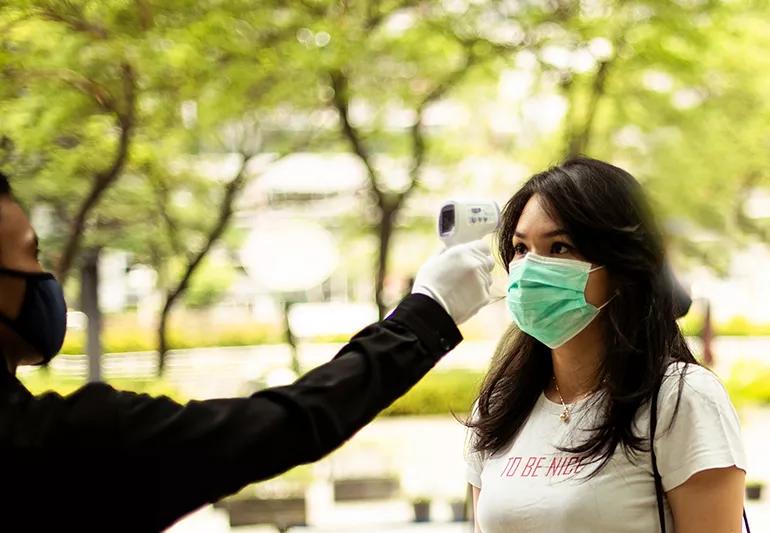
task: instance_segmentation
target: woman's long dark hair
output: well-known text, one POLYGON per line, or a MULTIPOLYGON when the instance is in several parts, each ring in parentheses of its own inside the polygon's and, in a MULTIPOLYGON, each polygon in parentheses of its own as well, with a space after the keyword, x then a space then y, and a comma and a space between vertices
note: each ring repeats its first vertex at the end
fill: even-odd
MULTIPOLYGON (((561 222, 578 250, 588 261, 605 267, 617 294, 596 320, 602 320, 606 354, 600 365, 598 377, 605 393, 600 396, 603 415, 584 442, 562 451, 587 455, 597 465, 589 475, 594 475, 605 466, 620 444, 626 455, 649 450, 648 441, 633 431, 633 421, 640 408, 648 403, 656 392, 670 363, 683 361, 679 378, 695 360, 676 322, 673 288, 667 274, 663 242, 640 185, 628 172, 604 162, 583 157, 571 159, 530 178, 505 206, 499 231, 499 253, 505 266, 514 258, 513 236, 525 205, 536 194, 551 218, 561 222)), ((474 430, 473 449, 491 454, 502 450, 517 435, 553 374, 550 349, 529 335, 512 328, 503 336, 491 368, 482 385, 475 414, 466 424, 474 430)))

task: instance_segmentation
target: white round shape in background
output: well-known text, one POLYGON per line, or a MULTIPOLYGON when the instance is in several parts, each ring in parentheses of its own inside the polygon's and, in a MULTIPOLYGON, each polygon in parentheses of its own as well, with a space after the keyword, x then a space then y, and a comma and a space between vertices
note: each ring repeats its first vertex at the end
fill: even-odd
POLYGON ((249 235, 240 253, 241 261, 249 277, 269 292, 294 292, 307 290, 319 285, 329 277, 337 266, 339 256, 337 247, 330 233, 317 223, 290 219, 273 219, 265 218, 259 222, 249 235))

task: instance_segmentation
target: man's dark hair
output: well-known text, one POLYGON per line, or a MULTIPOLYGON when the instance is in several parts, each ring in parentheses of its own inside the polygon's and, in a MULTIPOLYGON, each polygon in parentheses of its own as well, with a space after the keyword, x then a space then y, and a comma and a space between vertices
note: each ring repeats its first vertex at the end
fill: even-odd
POLYGON ((0 173, 0 196, 5 196, 11 194, 11 189, 8 177, 1 172, 0 173))

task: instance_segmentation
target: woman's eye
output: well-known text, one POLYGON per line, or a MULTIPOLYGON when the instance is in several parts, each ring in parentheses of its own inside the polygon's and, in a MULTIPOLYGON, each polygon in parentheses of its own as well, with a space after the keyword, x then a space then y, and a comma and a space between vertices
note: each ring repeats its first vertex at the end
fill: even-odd
POLYGON ((573 249, 573 247, 565 243, 560 242, 552 243, 551 252, 552 254, 561 255, 571 253, 573 249))
POLYGON ((514 251, 516 256, 518 256, 526 254, 528 250, 527 249, 525 245, 521 243, 518 243, 514 245, 514 251))

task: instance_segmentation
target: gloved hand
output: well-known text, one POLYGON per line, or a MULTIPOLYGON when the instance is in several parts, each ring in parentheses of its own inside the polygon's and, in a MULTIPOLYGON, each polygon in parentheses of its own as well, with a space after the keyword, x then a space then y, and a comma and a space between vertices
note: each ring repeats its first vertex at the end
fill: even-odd
POLYGON ((458 325, 476 314, 479 310, 490 302, 490 287, 492 283, 491 271, 495 265, 488 245, 482 239, 452 247, 429 259, 419 270, 416 276, 412 292, 426 295, 432 298, 442 306, 458 325))

